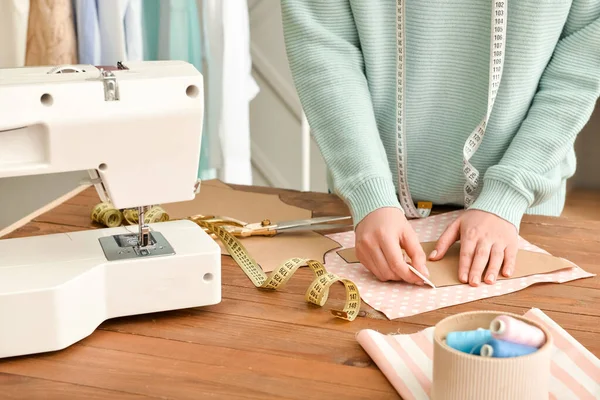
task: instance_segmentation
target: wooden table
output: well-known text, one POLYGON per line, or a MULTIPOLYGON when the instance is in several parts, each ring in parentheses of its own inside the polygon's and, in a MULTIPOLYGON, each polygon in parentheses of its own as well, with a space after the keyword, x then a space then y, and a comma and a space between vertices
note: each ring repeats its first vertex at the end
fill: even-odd
MULTIPOLYGON (((434 311, 400 320, 390 321, 364 303, 359 319, 351 323, 333 318, 327 309, 342 306, 343 288, 334 284, 327 307, 319 308, 306 304, 303 293, 312 278, 308 269, 299 270, 284 291, 267 293, 257 290, 229 257, 223 257, 223 301, 216 306, 116 319, 105 322, 89 337, 63 351, 0 361, 0 399, 204 399, 333 399, 387 399, 400 397, 357 343, 354 336, 359 329, 369 328, 384 332, 413 332, 430 326, 452 313, 487 309, 523 313, 532 307, 540 308, 568 331, 594 354, 600 357, 600 278, 596 277, 563 284, 540 284, 515 293, 434 311)), ((566 218, 525 217, 521 233, 526 239, 558 256, 566 257, 590 272, 600 274, 600 222, 579 221, 566 218)), ((90 210, 99 200, 92 188, 87 190, 11 234, 10 238, 96 228, 89 221, 90 210)), ((348 212, 342 202, 332 195, 296 192, 262 188, 244 188, 248 190, 281 194, 282 201, 314 210, 315 215, 341 215, 348 212)))

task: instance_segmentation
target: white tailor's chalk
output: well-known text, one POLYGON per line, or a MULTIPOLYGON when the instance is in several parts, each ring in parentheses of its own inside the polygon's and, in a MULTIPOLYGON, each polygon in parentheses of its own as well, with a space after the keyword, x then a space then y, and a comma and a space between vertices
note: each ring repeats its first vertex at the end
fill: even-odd
POLYGON ((410 265, 408 265, 409 269, 419 277, 426 283, 433 288, 436 289, 436 286, 430 281, 420 273, 420 272, 410 265))

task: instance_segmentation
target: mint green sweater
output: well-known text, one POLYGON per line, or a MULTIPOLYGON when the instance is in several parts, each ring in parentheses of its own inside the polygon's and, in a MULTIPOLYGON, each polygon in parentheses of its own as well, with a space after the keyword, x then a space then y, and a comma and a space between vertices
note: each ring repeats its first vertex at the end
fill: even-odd
MULTIPOLYGON (((563 210, 567 179, 574 174, 576 163, 573 145, 577 135, 590 117, 600 93, 600 0, 509 0, 507 10, 506 53, 502 80, 483 142, 470 162, 481 172, 480 193, 471 208, 494 213, 519 227, 523 214, 559 215, 563 210)), ((392 0, 282 0, 282 12, 288 60, 298 93, 315 139, 328 166, 331 188, 348 204, 356 224, 372 211, 381 207, 401 207, 397 196, 398 178, 396 159, 396 2, 392 0)), ((485 114, 487 105, 492 2, 483 0, 407 0, 406 5, 406 55, 405 115, 409 187, 414 201, 430 201, 437 205, 464 205, 462 151, 465 141, 485 114)))

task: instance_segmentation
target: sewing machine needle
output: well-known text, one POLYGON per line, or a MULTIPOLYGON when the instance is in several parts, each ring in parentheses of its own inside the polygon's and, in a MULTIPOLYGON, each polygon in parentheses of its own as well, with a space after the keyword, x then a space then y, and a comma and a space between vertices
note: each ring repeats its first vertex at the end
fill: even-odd
POLYGON ((145 213, 145 207, 139 207, 138 210, 139 232, 139 246, 143 248, 148 246, 149 242, 149 232, 148 228, 145 223, 144 219, 145 213))

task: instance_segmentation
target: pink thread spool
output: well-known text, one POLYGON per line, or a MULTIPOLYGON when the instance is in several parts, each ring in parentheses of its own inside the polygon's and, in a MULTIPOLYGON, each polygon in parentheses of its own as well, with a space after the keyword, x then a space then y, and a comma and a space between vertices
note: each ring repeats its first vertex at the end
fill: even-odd
POLYGON ((540 348, 545 342, 545 334, 538 328, 519 320, 506 315, 500 315, 493 320, 490 324, 490 330, 493 337, 505 341, 540 348))

